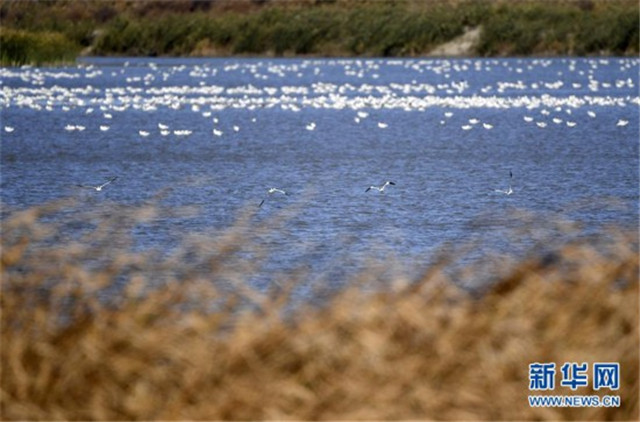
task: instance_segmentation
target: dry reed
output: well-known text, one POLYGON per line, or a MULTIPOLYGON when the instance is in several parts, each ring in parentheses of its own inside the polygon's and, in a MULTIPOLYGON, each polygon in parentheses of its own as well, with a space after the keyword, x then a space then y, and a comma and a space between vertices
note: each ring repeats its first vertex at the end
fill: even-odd
MULTIPOLYGON (((287 287, 265 295, 247 288, 244 282, 269 255, 254 245, 250 237, 261 230, 245 215, 233 229, 212 237, 192 237, 173 253, 159 254, 136 249, 129 238, 133 228, 160 215, 155 206, 133 210, 112 206, 100 216, 79 211, 80 207, 65 202, 13 213, 2 222, 2 340, 1 415, 4 420, 194 420, 320 419, 379 420, 416 419, 469 420, 638 420, 638 233, 609 230, 605 242, 569 241, 542 256, 536 252, 512 265, 480 297, 456 286, 449 269, 456 260, 455 253, 444 254, 410 281, 399 282, 385 289, 362 289, 380 273, 374 265, 354 276, 356 280, 318 306, 307 305, 291 310, 287 287), (531 408, 528 403, 528 364, 535 362, 619 362, 621 364, 620 408, 531 408)), ((301 272, 283 275, 281 286, 292 286, 310 275, 301 272)), ((580 394, 607 394, 589 390, 580 394)), ((465 274, 475 274, 472 265, 465 274)))

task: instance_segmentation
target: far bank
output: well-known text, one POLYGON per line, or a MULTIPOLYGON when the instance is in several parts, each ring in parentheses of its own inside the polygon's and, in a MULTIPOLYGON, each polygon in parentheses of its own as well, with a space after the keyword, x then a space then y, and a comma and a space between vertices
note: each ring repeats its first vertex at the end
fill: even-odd
POLYGON ((637 1, 622 0, 544 1, 359 1, 238 1, 194 2, 189 0, 120 2, 116 1, 86 2, 32 2, 0 0, 0 56, 2 65, 45 64, 72 62, 79 56, 136 56, 211 57, 246 56, 287 57, 401 57, 446 56, 489 57, 522 56, 635 56, 639 50, 639 6, 637 1))

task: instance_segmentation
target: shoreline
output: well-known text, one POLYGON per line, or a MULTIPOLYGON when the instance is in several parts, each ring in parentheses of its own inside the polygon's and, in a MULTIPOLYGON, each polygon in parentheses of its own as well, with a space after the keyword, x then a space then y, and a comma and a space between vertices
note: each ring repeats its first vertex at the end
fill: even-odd
POLYGON ((0 33, 1 49, 0 64, 7 65, 67 63, 86 56, 179 57, 266 57, 270 58, 361 57, 552 57, 637 56, 639 51, 640 4, 625 0, 606 1, 602 0, 551 3, 540 0, 512 3, 462 0, 447 2, 343 2, 299 2, 282 4, 275 1, 247 2, 247 8, 202 5, 193 9, 177 7, 189 2, 140 2, 140 7, 112 1, 90 3, 83 10, 64 3, 12 2, 0 0, 3 23, 0 33))

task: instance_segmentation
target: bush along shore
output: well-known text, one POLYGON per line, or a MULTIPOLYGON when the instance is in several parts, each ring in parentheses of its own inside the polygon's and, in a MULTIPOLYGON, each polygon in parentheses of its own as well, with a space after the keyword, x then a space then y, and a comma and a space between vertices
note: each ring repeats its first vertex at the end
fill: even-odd
POLYGON ((475 29, 479 34, 478 39, 460 54, 475 56, 637 55, 639 50, 639 6, 636 0, 514 1, 453 0, 445 1, 345 1, 222 0, 207 2, 186 0, 125 2, 119 1, 81 2, 63 0, 34 2, 2 0, 0 4, 0 57, 3 65, 39 64, 73 61, 78 55, 119 56, 321 56, 408 57, 423 56, 475 29))

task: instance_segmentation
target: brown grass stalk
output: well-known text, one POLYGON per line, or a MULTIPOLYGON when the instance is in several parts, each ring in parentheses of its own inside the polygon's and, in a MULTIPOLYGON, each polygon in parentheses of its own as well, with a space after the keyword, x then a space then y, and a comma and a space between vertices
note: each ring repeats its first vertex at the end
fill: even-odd
MULTIPOLYGON (((5 420, 255 420, 259 419, 336 420, 438 419, 443 420, 637 420, 639 416, 638 257, 637 234, 622 230, 605 232, 606 242, 569 241, 552 250, 552 257, 533 254, 500 271, 500 278, 479 297, 460 288, 447 270, 458 257, 446 252, 425 269, 416 264, 415 279, 379 289, 362 289, 378 279, 379 269, 373 265, 355 276, 355 281, 322 304, 292 307, 289 288, 311 276, 303 271, 284 275, 276 294, 253 292, 243 283, 270 255, 258 247, 252 236, 265 228, 252 226, 251 215, 240 219, 237 227, 216 235, 192 237, 171 254, 135 251, 127 237, 140 218, 152 219, 163 211, 111 209, 101 215, 63 213, 66 203, 14 213, 2 222, 1 419, 5 420), (528 364, 535 362, 599 362, 621 363, 620 408, 531 408, 528 404, 528 364), (79 219, 88 225, 85 237, 66 236, 65 224, 79 219)), ((588 389, 579 394, 608 394, 588 389)))

